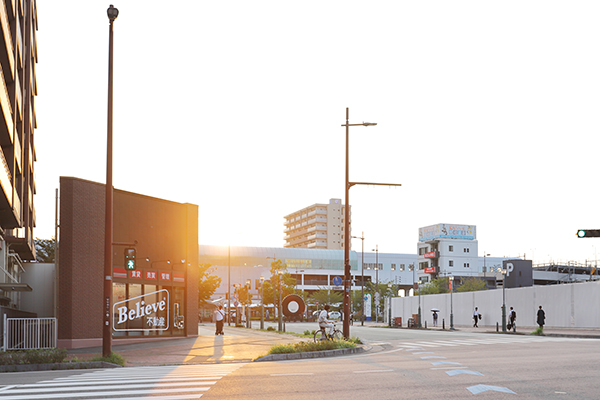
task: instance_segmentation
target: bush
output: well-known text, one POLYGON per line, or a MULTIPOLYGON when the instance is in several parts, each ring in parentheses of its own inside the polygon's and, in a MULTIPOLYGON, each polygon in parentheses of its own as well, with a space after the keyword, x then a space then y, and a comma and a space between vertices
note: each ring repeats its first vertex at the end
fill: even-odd
POLYGON ((353 348, 357 346, 353 343, 348 341, 342 340, 340 341, 330 341, 308 342, 300 342, 292 344, 278 345, 271 348, 268 354, 273 354, 296 353, 316 351, 331 350, 341 348, 353 348))
POLYGON ((37 349, 0 352, 0 365, 38 364, 57 363, 63 362, 67 355, 66 349, 61 349, 54 348, 50 349, 37 349))
POLYGON ((268 328, 267 326, 267 331, 275 331, 275 328, 271 326, 269 326, 268 328))
POLYGON ((531 331, 531 335, 544 335, 543 332, 543 327, 539 326, 537 329, 532 332, 531 331))

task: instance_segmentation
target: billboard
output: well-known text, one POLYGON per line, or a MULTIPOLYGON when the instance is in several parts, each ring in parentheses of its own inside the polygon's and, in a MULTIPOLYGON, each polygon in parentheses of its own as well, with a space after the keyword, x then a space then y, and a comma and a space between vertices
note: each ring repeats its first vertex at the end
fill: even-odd
POLYGON ((473 225, 441 224, 437 224, 430 226, 419 228, 419 241, 427 241, 437 239, 467 239, 472 240, 476 239, 476 227, 473 225))
POLYGON ((532 267, 532 260, 524 260, 516 259, 514 260, 503 260, 503 269, 507 271, 506 278, 506 288, 526 287, 533 286, 532 267))
POLYGON ((163 331, 169 329, 169 292, 165 289, 117 302, 113 304, 114 331, 163 331))

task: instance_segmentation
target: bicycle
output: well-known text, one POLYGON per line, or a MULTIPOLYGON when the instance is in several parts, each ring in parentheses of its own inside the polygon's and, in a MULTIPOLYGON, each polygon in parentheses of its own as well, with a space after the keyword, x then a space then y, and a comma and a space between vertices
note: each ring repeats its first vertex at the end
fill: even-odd
POLYGON ((326 328, 320 327, 320 329, 315 331, 314 336, 314 342, 318 342, 324 340, 338 341, 343 339, 343 333, 339 330, 337 329, 335 324, 334 323, 334 328, 332 333, 330 336, 327 332, 330 328, 326 328))

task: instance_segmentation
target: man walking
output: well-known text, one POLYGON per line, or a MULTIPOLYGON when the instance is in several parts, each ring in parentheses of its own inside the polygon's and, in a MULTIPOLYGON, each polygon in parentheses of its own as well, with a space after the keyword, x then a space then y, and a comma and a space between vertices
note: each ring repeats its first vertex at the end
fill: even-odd
POLYGON ((215 335, 224 335, 223 330, 223 325, 224 317, 223 306, 219 305, 217 310, 215 310, 214 315, 215 319, 216 327, 215 335))
POLYGON ((476 306, 473 314, 474 326, 474 327, 478 327, 478 322, 480 317, 479 314, 478 309, 476 306))
POLYGON ((508 329, 511 330, 512 328, 513 332, 516 332, 516 311, 512 308, 514 307, 510 307, 509 318, 509 325, 508 329))

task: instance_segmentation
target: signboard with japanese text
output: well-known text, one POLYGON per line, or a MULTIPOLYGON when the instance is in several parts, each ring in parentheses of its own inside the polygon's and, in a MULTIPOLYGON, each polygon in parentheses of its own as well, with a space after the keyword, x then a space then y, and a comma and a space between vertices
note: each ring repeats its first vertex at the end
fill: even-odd
POLYGON ((169 292, 165 289, 160 290, 114 303, 113 307, 114 331, 163 331, 169 329, 169 292))
POLYGON ((427 241, 437 239, 467 239, 472 240, 476 239, 476 227, 473 225, 441 224, 437 224, 435 225, 419 228, 419 242, 427 241))

